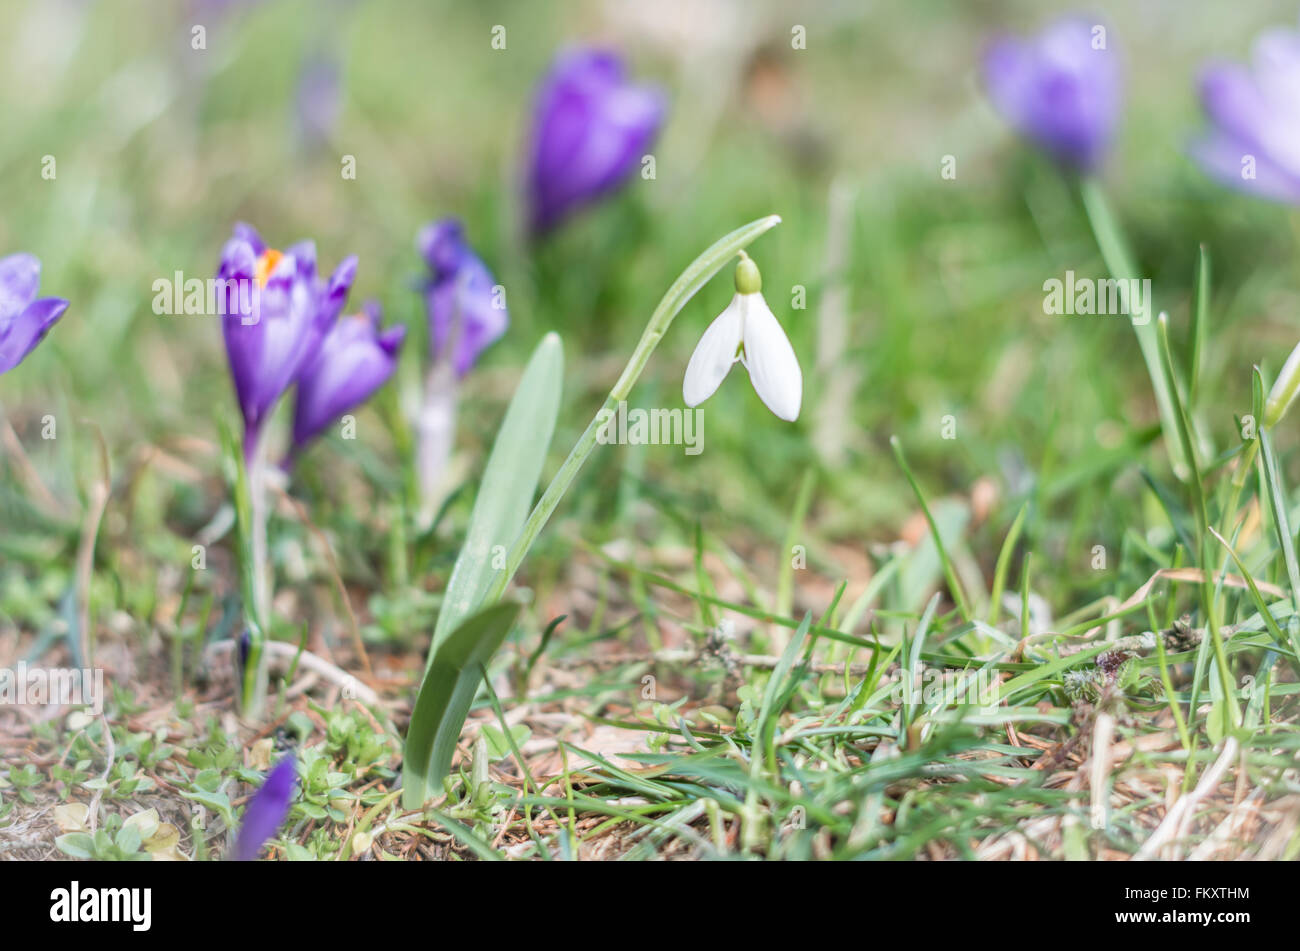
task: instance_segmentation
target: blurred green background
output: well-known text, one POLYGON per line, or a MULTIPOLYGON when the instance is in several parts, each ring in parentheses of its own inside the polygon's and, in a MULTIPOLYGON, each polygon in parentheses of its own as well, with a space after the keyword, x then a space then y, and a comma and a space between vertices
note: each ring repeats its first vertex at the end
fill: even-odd
MULTIPOLYGON (((152 283, 163 276, 210 277, 234 221, 253 222, 276 247, 312 237, 324 268, 355 252, 361 264, 350 307, 372 296, 412 331, 397 378, 359 417, 359 441, 322 440, 299 470, 297 494, 315 503, 318 522, 343 511, 362 521, 402 486, 400 420, 417 391, 426 351, 415 231, 436 216, 462 216, 471 242, 507 288, 512 327, 465 384, 459 438, 466 477, 475 475, 524 360, 547 329, 564 336, 568 373, 552 469, 599 405, 666 286, 701 249, 742 222, 777 212, 785 223, 753 247, 769 302, 791 336, 805 372, 805 412, 795 426, 774 419, 737 371, 705 406, 704 453, 687 458, 678 447, 615 447, 597 453, 559 512, 571 533, 597 543, 633 528, 652 543, 690 540, 695 519, 745 553, 781 540, 802 471, 819 471, 808 526, 810 559, 834 577, 853 573, 841 551, 895 538, 916 505, 888 447, 898 434, 928 494, 966 496, 985 477, 1000 500, 970 546, 986 564, 1023 498, 1038 503, 1027 543, 1068 570, 1047 573, 1044 592, 1073 597, 1098 583, 1131 592, 1132 582, 1083 572, 1092 543, 1119 544, 1150 504, 1126 444, 1157 418, 1133 332, 1122 319, 1045 316, 1042 283, 1067 271, 1100 278, 1105 272, 1072 183, 1012 135, 981 94, 978 66, 983 45, 996 31, 1031 32, 1071 6, 1044 3, 420 2, 0 2, 0 253, 29 250, 44 261, 41 292, 73 301, 42 347, 0 381, 0 405, 51 492, 75 500, 99 471, 96 441, 81 419, 99 425, 119 479, 142 447, 217 437, 217 419, 237 419, 216 319, 154 315, 152 283), (515 239, 518 176, 535 84, 558 49, 587 42, 621 49, 638 79, 663 85, 671 102, 652 181, 637 180, 534 248, 515 239), (305 63, 336 61, 340 78, 339 118, 327 142, 304 137, 295 107, 305 63), (818 332, 824 308, 842 306, 843 340, 818 332), (44 414, 62 421, 59 440, 39 439, 44 414), (944 155, 956 157, 956 180, 939 177, 944 155), (340 176, 342 155, 355 156, 356 180, 340 176), (794 285, 806 287, 807 309, 791 309, 794 285), (206 50, 191 48, 194 25, 206 27, 206 50), (490 47, 496 24, 506 26, 506 50, 490 47), (946 414, 955 416, 957 439, 940 438, 946 414), (41 178, 43 156, 56 158, 57 178, 41 178), (791 48, 793 26, 806 28, 806 49, 791 48), (842 266, 827 267, 828 248, 842 248, 842 266)), ((1183 147, 1201 124, 1194 78, 1207 58, 1245 59, 1260 28, 1296 23, 1293 3, 1109 3, 1092 5, 1128 63, 1126 117, 1103 178, 1182 349, 1197 243, 1213 252, 1214 287, 1201 416, 1219 451, 1235 440, 1233 414, 1248 412, 1251 364, 1277 369, 1300 334, 1296 212, 1223 191, 1189 164, 1183 147)), ((184 554, 222 496, 176 479, 154 503, 156 518, 105 522, 110 545, 184 554)), ((732 294, 724 275, 684 309, 633 394, 632 406, 679 406, 682 370, 701 332, 732 294)), ((564 532, 549 532, 530 565, 569 551, 564 532)), ((1155 470, 1168 466, 1162 450, 1137 456, 1155 470)), ((215 481, 216 457, 196 456, 201 473, 215 481)), ((386 546, 374 536, 356 539, 361 554, 386 546)), ((350 571, 365 573, 365 558, 346 551, 350 571)))

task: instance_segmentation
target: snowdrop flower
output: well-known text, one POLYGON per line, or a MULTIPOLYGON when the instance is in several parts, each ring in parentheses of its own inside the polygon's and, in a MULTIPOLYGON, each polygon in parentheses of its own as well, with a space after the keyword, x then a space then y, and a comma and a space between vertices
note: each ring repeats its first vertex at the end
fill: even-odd
POLYGON ((683 384, 683 398, 688 407, 695 407, 712 395, 738 360, 747 369, 758 396, 775 415, 786 421, 794 421, 799 414, 802 392, 801 370, 791 344, 761 294, 761 276, 757 265, 742 251, 735 272, 736 293, 729 305, 706 330, 688 363, 683 384))

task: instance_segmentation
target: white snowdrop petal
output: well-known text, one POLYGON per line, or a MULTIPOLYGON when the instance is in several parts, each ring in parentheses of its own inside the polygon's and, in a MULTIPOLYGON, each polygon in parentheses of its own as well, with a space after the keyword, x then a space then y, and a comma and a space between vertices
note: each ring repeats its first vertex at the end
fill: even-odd
POLYGON ((743 330, 745 361, 753 385, 761 400, 779 418, 790 422, 797 419, 801 406, 802 390, 802 375, 794 350, 779 323, 760 294, 753 294, 747 303, 743 330))
POLYGON ((731 368, 742 340, 743 314, 740 295, 736 295, 728 306, 709 326, 701 338, 691 357, 686 370, 683 385, 683 398, 687 407, 696 407, 714 393, 731 368))

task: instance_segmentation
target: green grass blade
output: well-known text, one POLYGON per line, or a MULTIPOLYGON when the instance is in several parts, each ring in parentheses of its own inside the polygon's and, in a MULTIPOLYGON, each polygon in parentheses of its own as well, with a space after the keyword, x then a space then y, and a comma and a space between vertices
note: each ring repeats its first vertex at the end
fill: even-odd
MULTIPOLYGON (((1240 574, 1247 583, 1249 591, 1267 630, 1276 642, 1284 648, 1288 646, 1289 638, 1283 634, 1274 617, 1269 606, 1265 601, 1252 575, 1228 540, 1211 527, 1210 533, 1222 544, 1237 567, 1240 574)), ((1289 645, 1300 659, 1300 641, 1291 641, 1289 645)))
MULTIPOLYGON (((1171 349, 1169 344, 1167 315, 1162 313, 1157 322, 1157 336, 1161 358, 1171 387, 1171 396, 1178 436, 1189 471, 1187 480, 1193 495, 1193 511, 1196 521, 1195 548, 1192 553, 1207 575, 1200 587, 1201 603, 1219 676, 1222 695, 1216 702, 1225 706, 1233 724, 1240 724, 1240 710, 1235 701, 1233 685, 1220 630, 1217 592, 1213 585, 1214 560, 1210 552, 1208 535, 1210 528, 1205 491, 1193 438, 1192 423, 1175 385, 1171 349)), ((1200 669, 1198 664, 1197 679, 1199 684, 1200 669)), ((1204 641, 1200 649, 1203 655, 1204 641)))
POLYGON ((1290 526, 1284 490, 1272 443, 1271 433, 1266 429, 1259 432, 1260 456, 1260 465, 1266 486, 1270 511, 1291 586, 1293 604, 1300 591, 1300 562, 1297 558, 1293 532, 1290 526))
POLYGON ((964 592, 952 563, 943 544, 941 534, 903 452, 901 442, 896 436, 892 436, 890 441, 899 464, 916 497, 931 530, 932 535, 953 600, 961 614, 964 621, 970 622, 973 616, 964 592))
POLYGON ((1208 333, 1208 313, 1210 290, 1210 262, 1209 251, 1205 244, 1201 244, 1198 249, 1193 290, 1193 300, 1191 309, 1192 325, 1192 343, 1188 361, 1188 380, 1189 394, 1187 403, 1190 411, 1197 406, 1202 358, 1205 351, 1205 343, 1208 333))
POLYGON ((1009 569, 1010 561, 1022 530, 1028 512, 1029 504, 1024 503, 1008 531, 996 562, 993 582, 990 597, 987 623, 991 626, 996 626, 999 620, 1001 599, 1009 569))

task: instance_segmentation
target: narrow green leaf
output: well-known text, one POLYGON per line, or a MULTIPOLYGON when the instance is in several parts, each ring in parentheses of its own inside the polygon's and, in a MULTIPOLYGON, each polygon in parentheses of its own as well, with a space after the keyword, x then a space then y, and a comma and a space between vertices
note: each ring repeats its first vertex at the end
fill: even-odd
POLYGON ((479 680, 474 664, 487 661, 505 637, 519 605, 503 604, 499 613, 489 609, 476 615, 496 574, 502 570, 497 557, 512 546, 528 514, 541 474, 558 413, 563 372, 563 355, 559 336, 551 332, 538 344, 526 368, 497 435, 471 516, 466 539, 449 579, 408 732, 404 771, 404 804, 415 809, 423 802, 429 785, 436 787, 444 776, 479 680))
MULTIPOLYGON (((1204 657, 1206 640, 1212 645, 1220 681, 1221 701, 1228 710, 1221 715, 1230 718, 1233 723, 1240 723, 1240 712, 1233 695, 1233 686, 1220 632, 1217 591, 1212 584, 1213 561, 1210 555, 1208 533, 1210 528, 1204 487, 1193 439, 1192 423, 1176 386, 1169 340, 1167 315, 1162 313, 1157 322, 1158 349, 1171 389, 1172 407, 1179 439, 1189 471, 1187 481, 1193 497, 1193 514, 1196 520, 1196 548, 1190 552, 1208 576, 1199 589, 1208 636, 1199 647, 1199 656, 1204 657)), ((1202 671, 1198 659, 1197 684, 1202 671)))
POLYGON ((514 543, 530 511, 558 415, 563 375, 563 352, 559 336, 550 332, 538 344, 525 370, 506 413, 488 459, 468 527, 466 538, 448 581, 443 606, 436 623, 426 670, 440 644, 462 621, 484 604, 484 597, 500 568, 504 555, 514 543), (495 548, 501 559, 492 557, 495 548))
POLYGON ((998 689, 997 699, 991 702, 1000 704, 1008 701, 1011 696, 1026 688, 1052 677, 1073 666, 1080 666, 1085 662, 1091 660, 1108 648, 1109 644, 1103 643, 1091 647, 1077 653, 1058 658, 1027 671, 1020 675, 1002 683, 998 689))
POLYGON ((1261 452, 1260 465, 1266 486, 1270 510, 1287 571, 1291 589, 1291 599, 1294 604, 1300 593, 1300 561, 1297 557, 1293 534, 1289 521, 1286 499, 1276 458, 1273 448, 1271 434, 1268 430, 1260 430, 1259 438, 1261 452))
POLYGON ((789 615, 792 609, 794 582, 794 560, 790 555, 797 544, 804 530, 804 523, 811 502, 816 480, 816 472, 812 467, 805 469, 796 497, 782 551, 781 569, 778 578, 777 594, 775 608, 776 614, 789 615))
POLYGON ((520 610, 518 602, 506 601, 490 606, 468 618, 434 650, 413 709, 405 747, 403 770, 403 805, 407 810, 422 808, 430 788, 438 789, 449 768, 459 735, 482 677, 481 668, 506 638, 520 610))
POLYGON ((922 655, 924 643, 939 602, 940 593, 936 592, 929 601, 918 624, 915 634, 906 648, 906 658, 900 677, 903 689, 903 700, 899 732, 900 746, 907 748, 909 730, 916 717, 916 705, 914 697, 918 674, 922 673, 923 662, 922 655))
POLYGON ((1001 599, 1009 569, 1010 561, 1024 524, 1030 504, 1024 503, 1008 531, 996 562, 988 615, 988 624, 995 627, 999 620, 1001 599))
POLYGON ((1246 582, 1253 600, 1257 607, 1261 618, 1271 636, 1283 649, 1290 645, 1300 659, 1300 642, 1294 642, 1288 645, 1288 640, 1279 627, 1270 609, 1251 574, 1230 543, 1218 532, 1211 528, 1210 533, 1222 544, 1237 567, 1239 572, 1246 582))
POLYGON ((502 856, 471 829, 454 819, 436 810, 431 810, 433 817, 461 843, 474 852, 477 858, 483 861, 502 861, 502 856))

